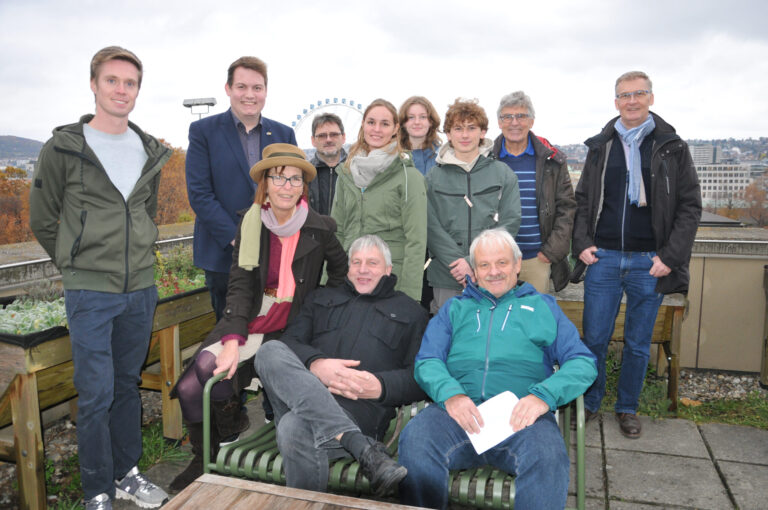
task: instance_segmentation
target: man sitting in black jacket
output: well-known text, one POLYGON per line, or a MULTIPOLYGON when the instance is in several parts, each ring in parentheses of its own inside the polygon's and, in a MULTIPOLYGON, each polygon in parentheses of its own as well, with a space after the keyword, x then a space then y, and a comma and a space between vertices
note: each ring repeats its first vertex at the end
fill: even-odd
POLYGON ((320 288, 307 297, 300 313, 290 324, 281 339, 264 343, 255 356, 255 367, 275 412, 277 427, 277 443, 283 458, 287 486, 325 492, 327 486, 329 460, 351 455, 358 460, 376 495, 381 496, 393 489, 408 472, 388 456, 384 446, 376 440, 382 437, 397 406, 426 398, 413 377, 413 365, 427 321, 426 313, 415 300, 394 289, 397 277, 391 273, 391 253, 386 243, 377 236, 367 235, 355 240, 349 250, 349 269, 345 285, 335 288, 320 288))

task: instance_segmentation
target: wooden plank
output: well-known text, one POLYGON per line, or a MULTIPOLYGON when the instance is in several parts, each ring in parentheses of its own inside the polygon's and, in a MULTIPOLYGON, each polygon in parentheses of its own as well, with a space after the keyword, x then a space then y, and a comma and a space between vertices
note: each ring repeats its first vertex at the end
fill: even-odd
POLYGON ((46 342, 26 350, 27 360, 26 358, 27 372, 35 372, 68 361, 72 359, 71 346, 69 334, 46 342))
MULTIPOLYGON (((65 363, 36 372, 37 380, 36 386, 38 389, 36 404, 38 408, 42 410, 65 401, 77 395, 72 379, 73 375, 73 363, 70 361, 65 363)), ((10 393, 11 394, 10 386, 2 401, 0 401, 0 428, 9 425, 12 421, 10 393)), ((18 374, 27 376, 33 374, 18 374)))
POLYGON ((674 310, 671 330, 672 330, 670 346, 670 352, 671 350, 668 388, 668 396, 671 401, 669 410, 675 412, 677 411, 679 391, 680 358, 680 354, 682 331, 682 323, 684 316, 684 309, 677 307, 674 310))
POLYGON ((19 373, 26 373, 25 355, 23 347, 0 342, 0 389, 5 390, 8 388, 15 375, 19 373))
POLYGON ((161 357, 160 365, 161 371, 160 375, 162 402, 163 436, 170 439, 181 440, 183 436, 182 429, 182 419, 180 405, 178 399, 171 399, 170 393, 173 386, 181 375, 181 364, 179 344, 179 326, 175 325, 158 332, 161 357))
POLYGON ((0 461, 7 462, 15 462, 15 452, 16 452, 13 441, 9 441, 4 438, 0 439, 0 461))
MULTIPOLYGON (((378 501, 304 490, 240 479, 211 474, 204 474, 194 482, 203 485, 235 488, 245 492, 254 492, 291 499, 295 504, 301 501, 310 502, 317 502, 342 508, 380 510, 413 509, 414 507, 378 501)), ((176 497, 162 508, 169 510, 173 508, 182 508, 182 506, 170 506, 175 503, 176 497)), ((212 501, 218 506, 218 500, 210 500, 208 503, 210 507, 212 501)), ((186 488, 180 495, 187 491, 186 488)), ((191 507, 183 506, 185 509, 191 507)))
POLYGON ((37 397, 38 393, 37 379, 35 374, 24 374, 16 377, 12 383, 11 401, 14 429, 14 440, 17 474, 19 485, 20 506, 24 509, 46 509, 46 503, 43 440, 39 406, 37 397))
MULTIPOLYGON (((186 320, 179 324, 179 331, 180 347, 182 350, 203 340, 213 328, 215 324, 215 313, 211 312, 186 320)), ((159 330, 154 333, 150 342, 150 346, 145 364, 152 364, 160 361, 160 346, 158 334, 163 330, 159 330)))
POLYGON ((210 296, 206 288, 182 298, 172 300, 158 304, 155 313, 153 327, 153 331, 158 331, 174 325, 191 318, 207 314, 212 311, 210 296))
POLYGON ((140 388, 146 389, 160 391, 162 387, 162 379, 160 374, 146 371, 142 371, 141 376, 140 388))
POLYGON ((38 399, 40 409, 44 409, 67 400, 77 395, 74 385, 73 378, 74 369, 73 362, 71 361, 41 371, 37 373, 38 388, 38 399))
MULTIPOLYGON (((659 310, 652 334, 652 343, 662 343, 670 340, 671 334, 671 317, 673 312, 676 307, 666 305, 662 305, 659 310)), ((583 337, 583 313, 584 303, 580 301, 558 301, 558 304, 568 318, 577 328, 581 337, 583 337)), ((612 336, 612 341, 623 341, 624 325, 625 319, 626 305, 622 303, 618 314, 616 318, 614 330, 612 336)))

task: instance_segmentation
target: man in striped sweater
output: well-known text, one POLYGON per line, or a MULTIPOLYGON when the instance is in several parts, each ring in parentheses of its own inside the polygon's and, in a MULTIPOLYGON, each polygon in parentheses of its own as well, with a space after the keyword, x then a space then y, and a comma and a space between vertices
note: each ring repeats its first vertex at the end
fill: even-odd
POLYGON ((519 279, 531 283, 540 293, 548 293, 550 276, 553 281, 555 292, 567 286, 570 269, 567 258, 570 248, 570 241, 576 205, 572 184, 568 172, 566 155, 554 147, 544 138, 535 136, 531 130, 534 123, 535 113, 530 97, 520 90, 502 97, 497 113, 499 126, 503 133, 495 139, 492 154, 511 168, 518 177, 521 201, 522 221, 519 231, 515 238, 523 254, 522 268, 519 279))

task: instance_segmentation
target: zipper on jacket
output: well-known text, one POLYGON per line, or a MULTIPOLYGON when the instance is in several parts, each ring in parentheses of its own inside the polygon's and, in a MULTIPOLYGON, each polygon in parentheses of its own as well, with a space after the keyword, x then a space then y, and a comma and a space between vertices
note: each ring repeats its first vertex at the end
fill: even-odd
POLYGON ((621 251, 624 252, 625 234, 625 225, 626 217, 627 203, 629 200, 628 194, 629 174, 629 168, 627 171, 625 182, 625 199, 623 202, 622 214, 621 235, 621 251))
POLYGON ((492 324, 493 324, 493 314, 497 304, 494 302, 490 309, 489 323, 486 341, 486 346, 485 361, 483 377, 481 388, 481 397, 482 401, 486 401, 485 392, 485 388, 489 366, 489 355, 492 324))
POLYGON ((129 257, 130 235, 131 222, 130 211, 126 201, 125 205, 126 213, 126 225, 125 248, 125 277, 123 293, 127 293, 128 289, 129 279, 129 257))
MULTIPOLYGON (((332 168, 329 167, 329 179, 328 200, 327 209, 329 216, 332 207, 334 186, 333 187, 334 181, 334 176, 336 167, 332 168)), ((318 188, 319 190, 319 185, 318 188)))
MULTIPOLYGON (((467 232, 468 240, 466 245, 467 251, 471 245, 473 237, 472 236, 472 229, 471 218, 472 206, 467 208, 468 217, 467 228, 467 232)), ((466 175, 467 179, 467 191, 466 196, 470 203, 472 202, 471 185, 471 173, 468 172, 466 175)))
POLYGON ((87 210, 82 210, 80 216, 81 226, 81 230, 78 236, 73 243, 70 254, 71 261, 74 262, 74 260, 79 251, 79 248, 84 231, 87 215, 87 210))
POLYGON ((510 304, 507 310, 507 312, 501 328, 501 331, 504 331, 505 327, 507 321, 512 308, 512 304, 510 304))
POLYGON ((668 164, 666 158, 662 158, 662 167, 663 165, 665 175, 664 176, 666 184, 666 192, 668 196, 670 194, 669 173, 668 164))

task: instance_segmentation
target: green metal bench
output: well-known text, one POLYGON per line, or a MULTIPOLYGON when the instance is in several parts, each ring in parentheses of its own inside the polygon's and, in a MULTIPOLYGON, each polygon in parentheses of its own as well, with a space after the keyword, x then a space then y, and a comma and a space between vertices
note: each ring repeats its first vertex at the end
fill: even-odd
MULTIPOLYGON (((219 474, 285 485, 282 458, 276 443, 276 430, 273 422, 266 424, 249 436, 221 447, 214 461, 210 460, 210 391, 213 384, 225 377, 223 373, 209 380, 204 389, 203 399, 204 461, 203 465, 205 473, 215 472, 219 474)), ((488 466, 478 468, 451 472, 449 485, 451 503, 479 508, 510 509, 514 508, 514 476, 488 466)), ((570 415, 574 406, 577 418, 576 441, 576 472, 577 510, 585 510, 585 430, 583 397, 580 397, 571 404, 560 409, 560 426, 569 456, 571 439, 570 415)), ((331 492, 371 495, 369 482, 361 473, 357 462, 351 457, 331 461, 328 487, 331 492)), ((422 401, 400 407, 391 422, 382 442, 386 445, 390 454, 397 456, 398 436, 409 420, 428 404, 422 401)))

